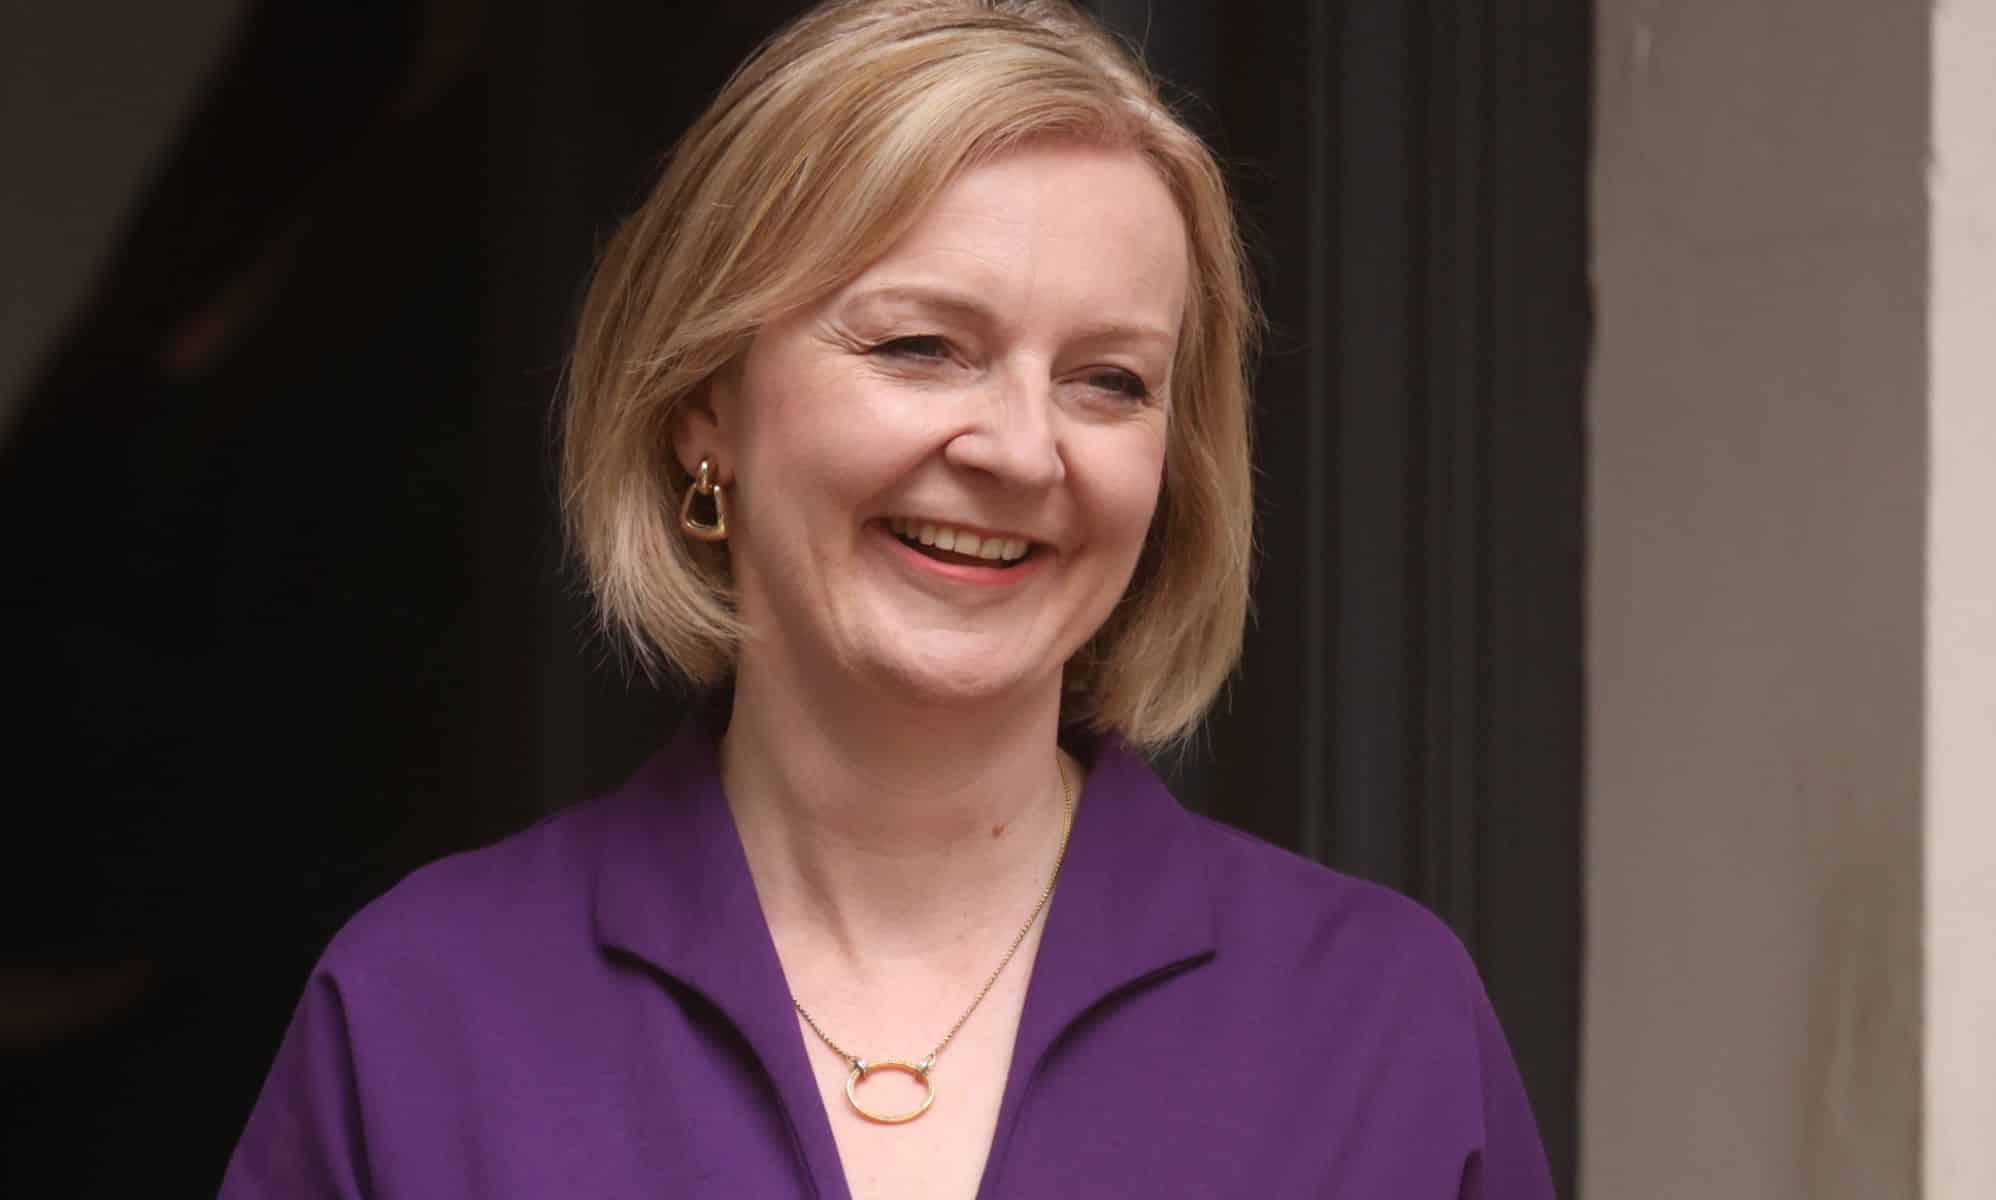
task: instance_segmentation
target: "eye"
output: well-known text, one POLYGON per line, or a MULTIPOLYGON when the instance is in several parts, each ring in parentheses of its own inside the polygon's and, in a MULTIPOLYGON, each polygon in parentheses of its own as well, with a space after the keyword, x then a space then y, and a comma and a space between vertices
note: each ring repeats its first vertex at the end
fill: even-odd
POLYGON ((1086 378, 1090 386, 1137 401, 1147 400, 1151 394, 1149 388, 1141 378, 1128 371, 1117 369, 1101 369, 1089 373, 1086 378))
POLYGON ((913 335, 894 338, 876 345, 872 348, 871 353, 912 359, 941 361, 950 357, 952 349, 948 341, 939 335, 913 335))

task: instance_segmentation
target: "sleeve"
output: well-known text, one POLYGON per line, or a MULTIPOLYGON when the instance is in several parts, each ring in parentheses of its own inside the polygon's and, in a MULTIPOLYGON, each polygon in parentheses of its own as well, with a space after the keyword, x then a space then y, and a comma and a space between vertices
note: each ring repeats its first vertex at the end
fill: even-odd
POLYGON ((1556 1194, 1551 1181, 1549 1165, 1530 1103, 1505 1036, 1479 979, 1471 967, 1469 984, 1474 998, 1474 1030, 1480 1077, 1484 1140, 1478 1152, 1467 1159, 1459 1192, 1460 1200, 1553 1200, 1556 1194))
POLYGON ((323 968, 314 975, 284 1037, 270 1073, 226 1169, 220 1192, 220 1200, 363 1200, 371 1192, 346 1010, 336 980, 323 968))

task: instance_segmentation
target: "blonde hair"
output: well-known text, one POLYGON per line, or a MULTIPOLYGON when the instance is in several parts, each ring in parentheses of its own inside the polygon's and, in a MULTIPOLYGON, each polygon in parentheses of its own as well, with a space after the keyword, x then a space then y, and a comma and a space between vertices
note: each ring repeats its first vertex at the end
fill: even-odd
POLYGON ((1149 536, 1123 600, 1066 667, 1063 718, 1154 748, 1187 736, 1231 672, 1239 653, 1248 602, 1252 531, 1247 372, 1258 321, 1224 177, 1202 142, 1171 114, 1140 65, 1086 16, 1058 0, 850 0, 817 8, 774 37, 741 67, 676 147, 658 185, 609 242, 583 307, 566 396, 561 479, 568 527, 606 628, 651 672, 666 664, 698 684, 716 684, 729 673, 742 640, 724 548, 688 541, 677 528, 677 499, 690 480, 670 449, 676 410, 743 352, 761 325, 834 292, 887 251, 961 172, 1029 139, 1072 141, 1142 154, 1166 183, 1187 226, 1191 279, 1176 356, 1162 491, 1149 536))

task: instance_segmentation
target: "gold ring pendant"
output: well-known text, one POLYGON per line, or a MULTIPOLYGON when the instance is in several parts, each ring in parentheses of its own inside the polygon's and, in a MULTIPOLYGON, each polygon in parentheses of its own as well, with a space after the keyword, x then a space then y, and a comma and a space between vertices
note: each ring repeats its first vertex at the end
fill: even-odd
POLYGON ((846 1084, 846 1094, 850 1105, 863 1119, 882 1124, 897 1124, 909 1122, 923 1115, 935 1100, 935 1085, 928 1073, 929 1063, 916 1064, 901 1060, 884 1059, 880 1060, 855 1060, 846 1084), (857 1087, 873 1072, 878 1070, 898 1071, 915 1079, 926 1087, 927 1093, 919 1105, 913 1109, 897 1113, 883 1113, 869 1109, 862 1104, 857 1095, 857 1087))

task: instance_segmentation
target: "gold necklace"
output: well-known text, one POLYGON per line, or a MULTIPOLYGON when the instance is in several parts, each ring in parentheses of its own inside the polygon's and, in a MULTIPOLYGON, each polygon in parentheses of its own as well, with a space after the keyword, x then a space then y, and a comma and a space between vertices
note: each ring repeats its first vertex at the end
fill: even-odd
POLYGON ((1035 905, 1002 958, 971 1002, 933 1050, 918 1062, 895 1059, 866 1060, 845 1051, 825 1033, 800 1002, 793 997, 793 1005, 806 1024, 851 1069, 844 1089, 850 1106, 862 1118, 880 1124, 898 1124, 912 1121, 926 1113, 935 1100, 936 1088, 930 1073, 938 1056, 947 1047, 981 1003, 1023 943, 1026 936, 1048 904, 1065 857, 1073 820, 1073 797, 1065 772, 1056 761, 1064 799, 1063 829, 1054 867, 1035 905), (864 1107, 857 1096, 857 1088, 873 1071, 893 1071, 908 1075, 924 1085, 927 1092, 918 1107, 899 1113, 884 1113, 864 1107))

